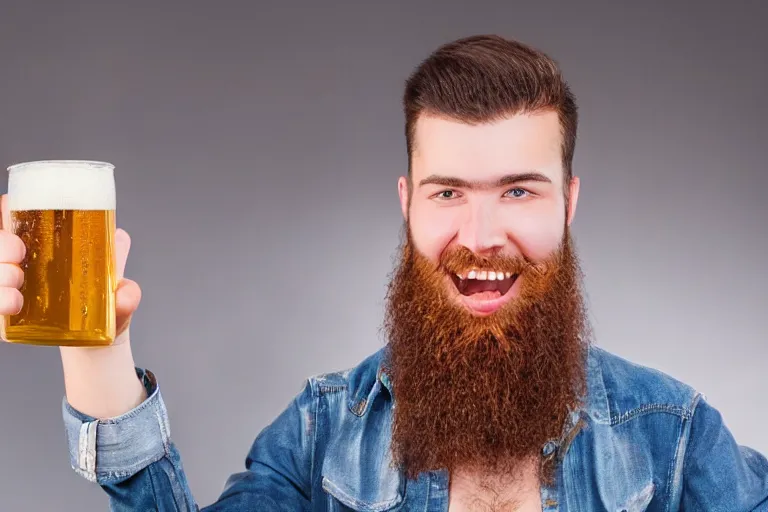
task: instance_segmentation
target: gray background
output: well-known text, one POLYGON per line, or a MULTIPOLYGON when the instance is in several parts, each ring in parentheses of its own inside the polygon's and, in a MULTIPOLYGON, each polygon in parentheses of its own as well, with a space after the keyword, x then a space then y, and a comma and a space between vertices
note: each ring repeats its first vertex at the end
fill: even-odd
MULTIPOLYGON (((561 2, 217 2, 15 2, 4 0, 0 9, 0 157, 3 165, 40 158, 104 159, 117 164, 118 223, 134 237, 127 273, 143 286, 144 298, 132 330, 136 361, 158 374, 193 491, 202 505, 213 502, 229 474, 240 470, 253 437, 287 404, 309 374, 349 367, 381 346, 380 327, 384 293, 401 226, 395 179, 406 170, 400 98, 406 74, 440 43, 474 33, 500 33, 536 45, 559 60, 579 100, 582 117, 575 167, 584 182, 574 229, 583 262, 599 344, 623 356, 667 372, 705 391, 740 441, 768 453, 766 392, 768 278, 765 271, 768 174, 765 169, 768 4, 764 2, 561 2)), ((70 471, 59 409, 63 388, 57 349, 0 345, 0 510, 105 510, 105 494, 70 471)))

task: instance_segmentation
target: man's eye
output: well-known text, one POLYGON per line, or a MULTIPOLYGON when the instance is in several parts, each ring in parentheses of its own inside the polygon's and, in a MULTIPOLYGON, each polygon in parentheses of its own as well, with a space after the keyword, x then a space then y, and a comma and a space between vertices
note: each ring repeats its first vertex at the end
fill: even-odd
POLYGON ((523 197, 528 194, 529 194, 527 190, 518 187, 516 188, 511 189, 506 193, 512 195, 512 197, 518 198, 523 197))
POLYGON ((456 191, 452 190, 445 190, 440 192, 434 196, 440 199, 452 199, 456 197, 456 191))

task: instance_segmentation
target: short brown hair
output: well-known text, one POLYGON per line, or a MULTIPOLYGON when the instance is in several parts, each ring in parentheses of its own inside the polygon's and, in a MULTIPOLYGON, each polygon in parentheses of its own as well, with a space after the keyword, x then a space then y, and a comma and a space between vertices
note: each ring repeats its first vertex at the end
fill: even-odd
POLYGON ((440 47, 421 63, 407 80, 403 100, 409 177, 411 173, 411 161, 416 121, 421 114, 435 115, 470 123, 491 122, 510 115, 553 110, 558 113, 563 134, 562 161, 565 172, 564 188, 567 192, 571 176, 577 128, 577 108, 574 97, 563 78, 556 62, 544 53, 520 42, 495 35, 477 35, 456 40, 440 47))

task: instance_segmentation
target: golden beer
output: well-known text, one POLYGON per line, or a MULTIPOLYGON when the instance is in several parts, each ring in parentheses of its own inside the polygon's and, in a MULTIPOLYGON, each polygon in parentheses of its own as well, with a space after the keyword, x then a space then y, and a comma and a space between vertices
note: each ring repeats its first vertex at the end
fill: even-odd
POLYGON ((25 278, 21 290, 24 300, 20 314, 3 317, 3 338, 10 342, 41 345, 94 346, 111 345, 115 336, 115 303, 116 273, 114 246, 115 220, 115 194, 113 166, 105 163, 73 161, 48 161, 22 164, 10 167, 8 194, 11 216, 11 230, 24 241, 27 251, 21 266, 25 278))

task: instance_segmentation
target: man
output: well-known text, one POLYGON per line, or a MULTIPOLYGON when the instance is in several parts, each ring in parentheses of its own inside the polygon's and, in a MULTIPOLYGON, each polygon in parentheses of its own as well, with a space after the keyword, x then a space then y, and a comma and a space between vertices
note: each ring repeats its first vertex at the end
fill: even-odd
MULTIPOLYGON (((283 413, 256 437, 242 472, 232 475, 218 501, 205 511, 340 510, 375 511, 578 511, 768 510, 768 460, 753 450, 738 446, 716 410, 694 389, 654 370, 635 365, 596 347, 591 340, 582 296, 580 269, 569 229, 575 214, 581 184, 572 169, 577 123, 576 103, 556 64, 545 55, 521 43, 493 36, 476 36, 448 43, 429 56, 407 81, 404 97, 409 170, 397 183, 406 228, 400 258, 388 290, 385 323, 389 344, 349 371, 312 377, 283 413)), ((114 510, 196 511, 170 430, 156 378, 148 371, 135 369, 129 343, 129 323, 141 297, 137 283, 123 278, 116 294, 120 336, 115 347, 104 349, 62 348, 66 393, 63 411, 74 470, 105 488, 114 510)), ((15 288, 21 278, 2 264, 2 314, 13 314, 21 304, 15 288)), ((9 233, 2 233, 2 261, 19 263, 24 247, 9 233)), ((121 278, 130 245, 127 233, 118 230, 117 243, 121 278)))

